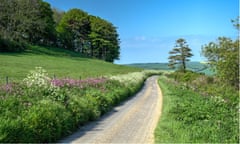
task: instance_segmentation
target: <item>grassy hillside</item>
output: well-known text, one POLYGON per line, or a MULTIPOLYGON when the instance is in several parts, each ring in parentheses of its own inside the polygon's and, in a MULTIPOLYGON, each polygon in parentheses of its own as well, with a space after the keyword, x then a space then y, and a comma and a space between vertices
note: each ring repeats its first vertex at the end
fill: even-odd
POLYGON ((26 52, 22 53, 0 53, 0 81, 4 81, 7 75, 10 81, 13 80, 21 80, 26 76, 28 72, 36 67, 42 67, 47 70, 50 76, 63 77, 80 78, 95 77, 112 74, 113 75, 122 73, 126 73, 141 70, 138 68, 136 68, 118 65, 113 64, 98 60, 93 59, 85 58, 79 54, 70 51, 54 48, 48 48, 37 46, 31 46, 26 52))
MULTIPOLYGON (((135 64, 128 64, 127 66, 137 67, 138 68, 149 69, 162 70, 166 70, 171 71, 173 70, 168 67, 168 63, 137 63, 135 64)), ((206 74, 208 75, 212 75, 214 74, 213 71, 211 71, 210 67, 205 64, 203 64, 199 62, 188 62, 187 64, 187 68, 190 70, 197 72, 201 72, 206 74)))

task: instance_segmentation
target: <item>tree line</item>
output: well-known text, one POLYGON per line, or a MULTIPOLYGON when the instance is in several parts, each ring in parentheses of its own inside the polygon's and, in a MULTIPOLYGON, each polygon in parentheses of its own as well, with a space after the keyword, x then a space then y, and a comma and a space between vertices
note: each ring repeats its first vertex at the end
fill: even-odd
POLYGON ((22 51, 26 48, 28 44, 35 45, 52 46, 75 51, 87 56, 104 60, 112 63, 114 60, 119 59, 120 52, 120 41, 117 29, 112 23, 99 17, 91 15, 79 9, 71 9, 65 12, 51 7, 50 4, 41 0, 1 0, 0 7, 0 52, 17 52, 22 51))
MULTIPOLYGON (((232 40, 231 38, 223 37, 219 37, 216 42, 211 42, 202 46, 202 52, 201 50, 202 55, 206 57, 208 61, 208 63, 213 69, 216 73, 216 76, 225 84, 230 85, 238 89, 239 89, 239 35, 236 40, 232 40)), ((187 41, 182 38, 178 38, 180 39, 176 40, 176 44, 174 48, 169 52, 169 67, 172 68, 178 68, 178 71, 183 72, 185 73, 187 69, 186 64, 186 62, 191 60, 189 58, 193 56, 191 52, 191 48, 187 45, 187 41)), ((238 34, 240 29, 239 21, 240 17, 236 18, 238 19, 232 20, 233 25, 237 30, 238 34)))

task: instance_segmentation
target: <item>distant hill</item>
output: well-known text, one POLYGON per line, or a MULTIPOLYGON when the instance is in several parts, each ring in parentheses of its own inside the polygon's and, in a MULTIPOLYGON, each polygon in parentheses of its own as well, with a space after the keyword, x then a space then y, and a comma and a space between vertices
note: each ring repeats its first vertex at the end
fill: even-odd
MULTIPOLYGON (((168 63, 134 63, 132 64, 127 64, 127 66, 130 66, 139 68, 148 69, 160 70, 164 70, 171 71, 175 69, 171 69, 168 67, 168 63)), ((187 69, 197 72, 205 73, 207 75, 211 75, 215 74, 213 72, 208 65, 203 63, 197 62, 188 62, 187 65, 187 69)))

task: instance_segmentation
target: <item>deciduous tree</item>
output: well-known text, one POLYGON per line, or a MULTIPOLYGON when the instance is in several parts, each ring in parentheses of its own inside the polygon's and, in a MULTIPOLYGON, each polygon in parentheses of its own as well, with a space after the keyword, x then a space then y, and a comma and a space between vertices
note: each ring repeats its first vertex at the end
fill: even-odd
POLYGON ((92 15, 90 19, 91 21, 91 32, 89 36, 90 38, 91 47, 91 51, 90 53, 92 57, 96 57, 100 59, 102 59, 109 62, 113 62, 114 60, 119 58, 119 53, 120 55, 119 48, 120 50, 118 34, 116 30, 116 27, 111 23, 98 17, 93 16, 92 15))
MULTIPOLYGON (((209 63, 216 72, 217 76, 223 83, 231 85, 239 89, 239 35, 235 41, 229 38, 223 37, 219 37, 217 41, 218 42, 211 42, 207 44, 202 47, 202 54, 208 59, 209 63)), ((235 28, 237 29, 237 30, 239 34, 239 16, 237 19, 232 21, 235 28)))
POLYGON ((239 40, 233 41, 229 38, 223 37, 219 37, 217 41, 218 42, 210 42, 210 43, 203 46, 202 49, 202 53, 208 60, 211 66, 216 72, 217 76, 221 79, 221 81, 231 85, 234 86, 238 87, 239 79, 239 40))
POLYGON ((7 39, 11 41, 25 41, 30 43, 39 44, 43 44, 50 43, 54 37, 54 23, 52 15, 53 13, 49 4, 40 0, 1 0, 0 7, 0 34, 3 39, 7 39))
POLYGON ((89 17, 87 13, 79 9, 72 9, 68 11, 67 11, 62 18, 57 28, 57 31, 60 35, 60 39, 63 47, 67 48, 66 49, 78 51, 82 53, 84 53, 84 46, 88 41, 88 36, 91 31, 90 26, 90 22, 89 17))

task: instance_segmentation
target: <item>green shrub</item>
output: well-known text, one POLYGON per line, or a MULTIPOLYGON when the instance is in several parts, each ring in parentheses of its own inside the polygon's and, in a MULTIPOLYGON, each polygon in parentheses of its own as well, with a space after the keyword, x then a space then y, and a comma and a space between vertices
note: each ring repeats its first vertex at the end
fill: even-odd
POLYGON ((4 142, 12 143, 21 141, 18 139, 25 136, 23 134, 22 131, 23 133, 22 129, 23 130, 22 122, 20 118, 17 118, 13 119, 4 117, 0 117, 0 141, 1 143, 4 142))
POLYGON ((4 39, 0 37, 0 52, 20 52, 24 51, 27 47, 27 45, 23 42, 21 41, 19 42, 7 39, 4 39))
POLYGON ((48 100, 43 100, 38 103, 38 104, 31 107, 24 115, 22 119, 24 127, 22 131, 23 137, 20 137, 18 142, 46 142, 55 141, 61 137, 62 135, 66 135, 69 131, 69 130, 73 128, 73 120, 72 120, 69 112, 67 112, 63 106, 55 102, 48 100))
POLYGON ((196 78, 204 74, 196 73, 192 71, 187 70, 185 73, 181 71, 177 71, 169 74, 167 76, 170 78, 174 78, 174 80, 181 82, 187 82, 195 80, 196 78))

